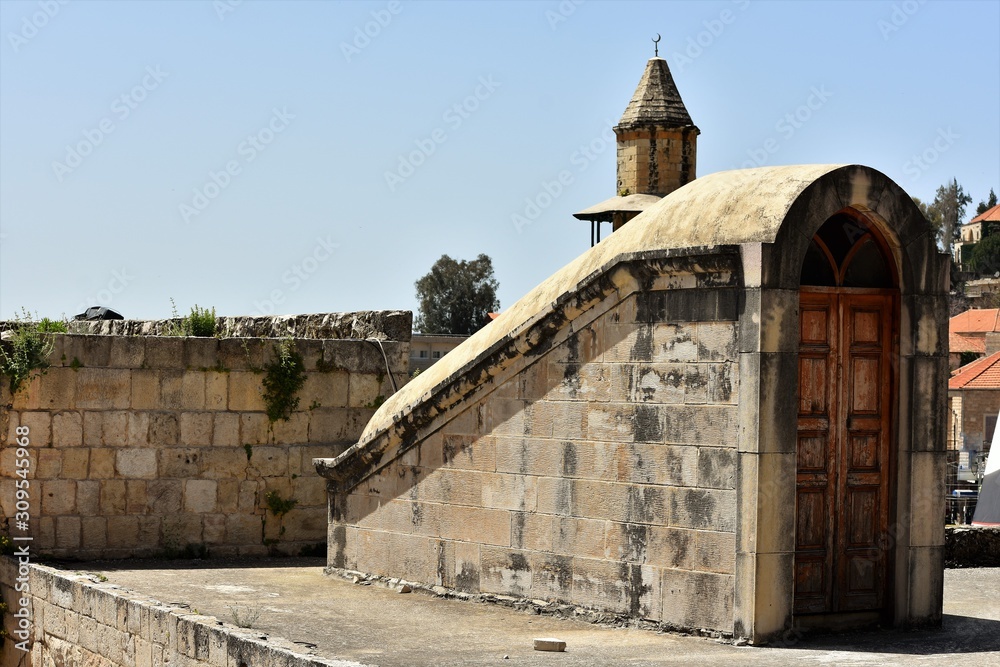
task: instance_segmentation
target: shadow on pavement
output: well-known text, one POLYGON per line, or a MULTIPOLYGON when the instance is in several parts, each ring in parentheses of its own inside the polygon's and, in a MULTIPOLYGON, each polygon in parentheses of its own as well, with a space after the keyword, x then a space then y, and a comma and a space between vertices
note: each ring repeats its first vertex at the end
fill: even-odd
POLYGON ((878 630, 832 635, 806 635, 796 645, 786 641, 786 647, 808 650, 836 651, 912 655, 937 655, 944 654, 1000 652, 1000 621, 991 619, 949 614, 943 614, 942 627, 907 630, 878 630))

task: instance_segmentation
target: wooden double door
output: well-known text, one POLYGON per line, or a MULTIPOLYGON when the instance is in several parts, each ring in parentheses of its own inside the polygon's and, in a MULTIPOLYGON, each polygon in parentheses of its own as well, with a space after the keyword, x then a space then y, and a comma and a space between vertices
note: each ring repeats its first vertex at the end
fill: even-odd
POLYGON ((797 442, 796 518, 794 582, 794 613, 798 615, 883 611, 888 600, 893 537, 890 526, 892 468, 891 451, 895 299, 893 290, 803 287, 800 296, 799 388, 797 442))

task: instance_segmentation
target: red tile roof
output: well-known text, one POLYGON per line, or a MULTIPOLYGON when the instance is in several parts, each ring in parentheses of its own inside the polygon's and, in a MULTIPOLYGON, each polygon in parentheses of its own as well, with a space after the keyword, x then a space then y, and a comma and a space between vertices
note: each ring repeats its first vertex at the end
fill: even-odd
POLYGON ((949 338, 949 346, 950 352, 955 353, 971 352, 981 354, 985 354, 985 337, 973 336, 968 336, 951 332, 949 338))
POLYGON ((1000 221, 1000 204, 989 209, 971 220, 967 224, 986 221, 1000 221))
POLYGON ((971 309, 951 318, 949 324, 950 334, 960 334, 996 332, 1000 331, 1000 309, 971 309))
POLYGON ((1000 351, 987 357, 979 359, 956 370, 949 381, 949 389, 1000 389, 1000 351))

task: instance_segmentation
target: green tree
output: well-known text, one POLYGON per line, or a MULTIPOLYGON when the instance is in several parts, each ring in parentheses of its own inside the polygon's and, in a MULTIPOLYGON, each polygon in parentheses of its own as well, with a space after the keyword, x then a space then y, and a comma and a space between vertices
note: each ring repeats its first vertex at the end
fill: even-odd
POLYGON ((937 209, 933 207, 933 204, 929 205, 916 197, 911 198, 914 203, 935 230, 939 229, 941 226, 941 213, 937 209))
POLYGON ((499 284, 494 275, 491 257, 481 253, 474 261, 457 261, 445 255, 435 262, 429 273, 416 281, 415 286, 420 309, 414 325, 422 333, 472 334, 487 323, 488 313, 499 310, 499 303, 496 294, 499 284))
POLYGON ((977 207, 976 212, 976 216, 980 215, 997 205, 998 200, 996 194, 992 188, 991 189, 988 199, 980 202, 977 207))
POLYGON ((990 275, 994 274, 1000 270, 1000 234, 993 234, 984 238, 975 245, 969 258, 968 267, 971 271, 980 275, 990 275))
POLYGON ((960 226, 965 214, 966 207, 973 199, 966 193, 954 178, 950 183, 946 183, 938 188, 933 202, 930 207, 940 213, 940 224, 937 228, 937 238, 940 246, 951 255, 954 242, 960 239, 960 226))

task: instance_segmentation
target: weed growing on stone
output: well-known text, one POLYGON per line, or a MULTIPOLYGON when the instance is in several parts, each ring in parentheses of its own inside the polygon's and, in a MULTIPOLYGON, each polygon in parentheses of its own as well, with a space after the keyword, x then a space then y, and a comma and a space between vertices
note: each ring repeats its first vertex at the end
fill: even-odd
POLYGON ((13 335, 0 346, 0 374, 9 378, 11 394, 16 394, 35 371, 43 374, 49 365, 48 358, 52 350, 53 344, 39 329, 38 325, 31 320, 30 314, 26 309, 22 309, 22 315, 16 318, 12 329, 13 335))
POLYGON ((279 419, 289 420, 292 412, 298 407, 299 399, 295 394, 301 389, 305 382, 304 362, 302 356, 295 350, 294 343, 289 339, 283 339, 276 345, 274 361, 264 366, 265 376, 263 380, 266 414, 272 424, 279 419))
POLYGON ((229 608, 235 625, 241 628, 250 628, 259 618, 262 611, 258 603, 251 605, 231 605, 229 608))

